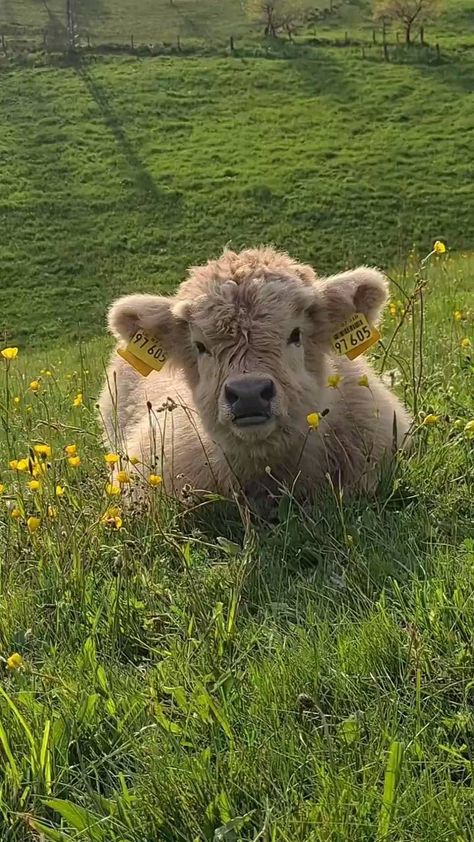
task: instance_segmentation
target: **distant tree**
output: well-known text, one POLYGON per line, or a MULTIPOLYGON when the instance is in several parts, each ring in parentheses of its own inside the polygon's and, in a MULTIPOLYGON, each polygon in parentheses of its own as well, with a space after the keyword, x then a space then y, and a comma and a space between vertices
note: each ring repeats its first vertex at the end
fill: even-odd
POLYGON ((304 0, 247 0, 246 5, 246 11, 249 18, 260 24, 263 28, 265 36, 270 37, 276 37, 278 32, 285 31, 291 39, 299 25, 304 22, 306 12, 311 5, 311 3, 304 0))
POLYGON ((374 7, 374 16, 376 20, 390 20, 398 22, 403 28, 405 36, 405 43, 410 44, 412 39, 413 30, 415 26, 420 26, 429 21, 433 20, 439 12, 442 0, 375 0, 374 7))

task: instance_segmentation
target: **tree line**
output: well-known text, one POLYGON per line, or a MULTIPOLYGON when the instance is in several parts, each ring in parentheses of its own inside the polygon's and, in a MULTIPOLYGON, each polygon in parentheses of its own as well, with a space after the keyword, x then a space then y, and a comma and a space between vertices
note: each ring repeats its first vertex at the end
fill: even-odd
MULTIPOLYGON (((275 38, 282 33, 286 33, 290 39, 303 27, 316 25, 329 17, 333 18, 343 12, 344 8, 354 4, 355 0, 301 0, 245 0, 246 12, 249 19, 260 25, 265 36, 275 38)), ((406 44, 410 44, 416 32, 423 32, 423 27, 427 22, 432 22, 441 11, 443 0, 373 0, 372 5, 373 21, 384 26, 392 23, 402 28, 406 44)))

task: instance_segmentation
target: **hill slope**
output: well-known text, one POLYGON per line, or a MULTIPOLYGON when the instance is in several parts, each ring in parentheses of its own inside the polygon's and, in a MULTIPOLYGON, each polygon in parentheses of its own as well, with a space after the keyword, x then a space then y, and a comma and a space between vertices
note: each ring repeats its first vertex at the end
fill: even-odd
POLYGON ((403 258, 414 243, 425 250, 434 237, 444 236, 452 248, 468 247, 474 219, 474 196, 471 188, 470 161, 474 140, 470 88, 474 75, 474 60, 467 55, 436 66, 406 66, 366 61, 348 51, 315 50, 299 60, 238 59, 119 59, 60 69, 14 69, 1 77, 0 106, 8 121, 0 139, 1 174, 0 221, 2 232, 0 326, 7 339, 29 345, 58 337, 87 337, 102 331, 105 305, 119 292, 132 289, 170 288, 181 278, 186 266, 217 252, 230 240, 235 247, 271 240, 326 272, 359 260, 384 264, 403 258))

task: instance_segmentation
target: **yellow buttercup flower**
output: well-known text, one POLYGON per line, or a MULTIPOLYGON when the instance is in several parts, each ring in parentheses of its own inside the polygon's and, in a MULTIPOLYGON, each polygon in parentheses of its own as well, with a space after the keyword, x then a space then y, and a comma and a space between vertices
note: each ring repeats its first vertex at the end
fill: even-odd
POLYGON ((58 484, 55 489, 55 493, 57 497, 62 497, 65 493, 65 488, 62 486, 58 484))
POLYGON ((18 396, 14 396, 13 398, 13 402, 17 407, 20 404, 21 400, 22 399, 18 396))
POLYGON ((359 386, 369 388, 369 383, 368 376, 365 374, 358 379, 358 384, 359 386))
POLYGON ((46 457, 50 457, 52 452, 52 450, 50 446, 45 444, 37 444, 39 445, 34 445, 34 451, 39 455, 46 457))
POLYGON ((27 520, 27 527, 30 533, 31 534, 35 533, 39 527, 41 523, 41 518, 34 516, 30 516, 27 520))
POLYGON ((23 657, 19 653, 15 652, 7 658, 6 664, 8 669, 13 671, 21 667, 24 662, 23 657))
POLYGON ((75 468, 79 467, 81 463, 81 458, 78 456, 72 456, 67 459, 67 461, 70 467, 75 468))
POLYGON ((138 457, 134 456, 130 456, 129 459, 130 464, 134 466, 134 465, 138 464, 139 460, 138 457))
POLYGON ((397 308, 396 304, 392 302, 389 306, 389 311, 391 316, 394 317, 397 315, 397 308))
POLYGON ((18 353, 18 348, 16 347, 8 347, 3 349, 2 349, 0 353, 1 353, 2 357, 7 360, 12 360, 16 358, 18 353))
POLYGON ((148 482, 151 487, 158 487, 162 482, 162 477, 159 475, 154 474, 150 474, 148 478, 148 482))
POLYGON ((467 337, 466 337, 461 340, 460 344, 463 349, 469 349, 471 346, 471 342, 469 338, 467 337))
POLYGON ((5 490, 5 485, 1 483, 0 484, 0 496, 5 490))
POLYGON ((104 459, 107 464, 111 466, 112 466, 118 463, 119 459, 119 458, 118 454, 114 453, 108 453, 104 455, 104 459))
POLYGON ((53 519, 57 517, 57 513, 58 511, 56 507, 49 504, 47 508, 47 513, 49 518, 53 519))
POLYGON ((106 493, 111 496, 119 495, 121 493, 121 489, 119 485, 108 483, 106 486, 106 493))
POLYGON ((83 395, 82 393, 78 393, 74 399, 73 401, 73 405, 74 407, 78 407, 82 405, 83 403, 83 395))
POLYGON ((77 454, 77 445, 75 444, 69 444, 71 445, 66 445, 64 449, 65 453, 69 456, 76 456, 77 454))
POLYGON ((308 424, 308 426, 312 429, 317 429, 319 425, 321 416, 318 412, 312 412, 314 413, 310 413, 306 416, 306 420, 308 424))
POLYGON ((117 472, 117 481, 121 484, 125 484, 130 483, 130 476, 127 471, 121 470, 117 472))
POLYGON ((122 527, 123 523, 122 519, 120 515, 120 510, 116 507, 109 507, 102 517, 101 522, 109 526, 114 529, 118 530, 122 527))
POLYGON ((28 459, 24 458, 19 460, 11 460, 9 463, 9 467, 13 470, 22 471, 27 471, 29 467, 29 463, 28 459))
POLYGON ((330 387, 336 389, 339 385, 343 379, 341 375, 337 374, 333 375, 328 376, 327 385, 330 387))
POLYGON ((32 380, 29 385, 29 389, 35 393, 39 391, 41 387, 40 381, 36 380, 32 380))
POLYGON ((446 251, 446 246, 442 241, 436 240, 433 246, 433 251, 437 254, 444 254, 446 251))
POLYGON ((474 419, 466 423, 464 430, 464 431, 470 439, 474 437, 474 419))
POLYGON ((455 321, 461 321, 463 317, 462 312, 458 310, 456 310, 455 312, 454 310, 453 316, 455 321))
POLYGON ((17 519, 21 518, 22 515, 20 510, 16 507, 15 507, 10 510, 10 515, 13 519, 17 519))
POLYGON ((31 471, 34 477, 36 477, 44 474, 47 470, 47 464, 44 462, 38 462, 36 459, 34 463, 32 466, 31 471))
POLYGON ((433 425, 437 424, 440 418, 440 416, 435 414, 428 414, 423 420, 422 424, 426 426, 433 425))
POLYGON ((41 485, 39 481, 35 479, 32 480, 26 483, 26 486, 32 491, 38 491, 41 485))

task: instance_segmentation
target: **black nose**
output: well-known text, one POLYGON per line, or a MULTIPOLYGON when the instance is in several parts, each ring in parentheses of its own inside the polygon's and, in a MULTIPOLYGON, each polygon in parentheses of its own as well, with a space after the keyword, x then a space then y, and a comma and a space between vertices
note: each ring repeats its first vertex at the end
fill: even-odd
POLYGON ((275 387, 273 379, 251 375, 243 375, 228 380, 225 385, 225 397, 232 411, 234 423, 242 426, 263 423, 271 416, 271 401, 275 394, 275 387))

